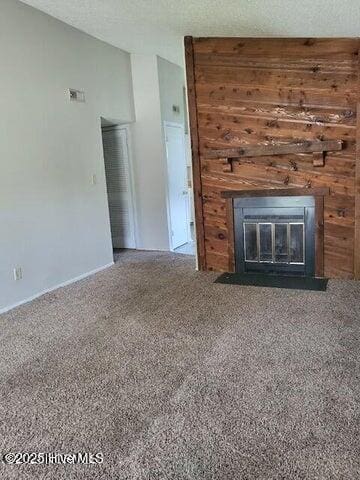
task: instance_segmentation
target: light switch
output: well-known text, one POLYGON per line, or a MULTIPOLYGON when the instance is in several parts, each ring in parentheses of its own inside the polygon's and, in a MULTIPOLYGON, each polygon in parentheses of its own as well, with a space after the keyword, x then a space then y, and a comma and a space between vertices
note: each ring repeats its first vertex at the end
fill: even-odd
POLYGON ((22 279, 22 268, 20 267, 15 267, 13 271, 14 275, 15 282, 16 281, 18 281, 22 279))

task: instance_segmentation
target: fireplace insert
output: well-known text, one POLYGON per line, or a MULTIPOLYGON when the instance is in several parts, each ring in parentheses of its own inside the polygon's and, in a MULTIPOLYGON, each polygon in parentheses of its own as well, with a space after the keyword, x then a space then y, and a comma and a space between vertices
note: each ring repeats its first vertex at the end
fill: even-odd
POLYGON ((235 263, 236 272, 243 273, 259 272, 271 274, 314 276, 315 270, 315 200, 313 196, 296 196, 280 197, 243 197, 234 199, 235 263))

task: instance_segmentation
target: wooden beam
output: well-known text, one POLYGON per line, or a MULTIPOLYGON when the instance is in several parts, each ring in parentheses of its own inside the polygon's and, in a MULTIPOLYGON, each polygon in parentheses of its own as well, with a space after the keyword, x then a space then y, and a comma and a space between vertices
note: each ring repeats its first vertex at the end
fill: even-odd
POLYGON ((328 187, 320 187, 316 188, 292 188, 288 189, 282 188, 267 189, 245 190, 227 190, 221 192, 221 197, 224 198, 253 197, 280 196, 324 196, 329 195, 330 192, 328 187))
POLYGON ((360 280, 360 94, 359 90, 360 86, 360 61, 359 57, 360 51, 360 39, 359 41, 358 62, 357 69, 358 77, 357 81, 358 85, 357 102, 356 114, 357 116, 356 144, 356 156, 355 179, 355 221, 354 244, 354 277, 356 280, 360 280))
POLYGON ((303 153, 334 151, 338 151, 342 149, 342 140, 329 140, 327 141, 306 141, 283 144, 255 145, 244 145, 244 147, 223 149, 207 149, 204 154, 204 157, 209 158, 233 158, 250 157, 274 155, 279 155, 303 153))
POLYGON ((323 167, 325 164, 325 152, 323 151, 321 152, 313 152, 313 166, 316 167, 323 167))
POLYGON ((324 196, 316 196, 315 199, 315 277, 324 277, 324 196))
POLYGON ((233 167, 231 159, 227 158, 223 158, 225 159, 221 159, 221 162, 223 166, 223 172, 233 172, 233 167))
POLYGON ((193 46, 193 39, 190 35, 184 38, 187 86, 188 105, 189 113, 190 129, 192 156, 193 188, 194 192, 195 220, 197 250, 198 270, 206 270, 205 240, 202 191, 199 147, 198 122, 197 109, 195 75, 194 53, 193 46))
POLYGON ((235 242, 234 223, 233 198, 226 198, 226 223, 228 234, 228 255, 229 259, 228 270, 230 272, 235 272, 235 242))

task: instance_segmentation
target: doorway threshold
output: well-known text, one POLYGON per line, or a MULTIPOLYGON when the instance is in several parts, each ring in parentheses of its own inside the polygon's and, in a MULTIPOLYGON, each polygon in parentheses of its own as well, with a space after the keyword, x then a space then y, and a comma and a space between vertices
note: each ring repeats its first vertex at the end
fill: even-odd
POLYGON ((175 249, 174 248, 174 253, 178 253, 188 255, 190 255, 194 256, 195 254, 195 246, 194 242, 188 242, 181 246, 175 249))

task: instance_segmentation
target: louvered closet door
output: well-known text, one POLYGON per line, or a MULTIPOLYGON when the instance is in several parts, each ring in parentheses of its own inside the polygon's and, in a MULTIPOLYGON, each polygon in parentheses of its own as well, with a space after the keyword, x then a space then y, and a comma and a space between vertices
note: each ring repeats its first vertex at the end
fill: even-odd
POLYGON ((112 239, 114 248, 135 248, 134 227, 130 176, 129 167, 129 155, 127 143, 127 133, 126 129, 113 128, 115 129, 103 129, 103 143, 106 177, 112 239))

